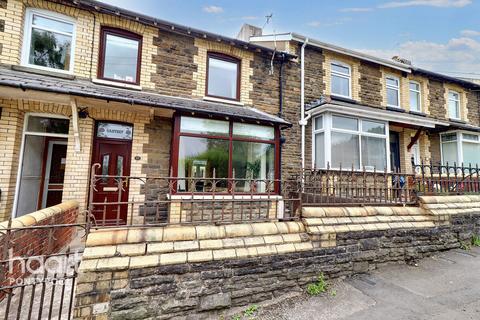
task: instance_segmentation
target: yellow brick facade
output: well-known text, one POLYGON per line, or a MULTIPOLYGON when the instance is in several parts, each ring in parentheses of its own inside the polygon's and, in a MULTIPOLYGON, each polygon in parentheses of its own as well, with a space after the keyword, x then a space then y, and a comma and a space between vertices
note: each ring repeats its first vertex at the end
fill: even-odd
MULTIPOLYGON (((80 103, 79 107, 87 107, 91 118, 79 119, 79 126, 81 146, 80 151, 76 152, 71 121, 69 130, 64 184, 63 201, 76 200, 80 203, 80 211, 85 210, 87 202, 95 121, 93 119, 100 121, 118 121, 133 124, 134 128, 133 133, 131 167, 131 176, 145 177, 141 167, 148 162, 148 154, 143 152, 143 146, 148 143, 149 138, 145 130, 145 124, 151 121, 151 112, 145 107, 143 112, 137 108, 130 111, 120 110, 110 107, 106 102, 104 106, 93 107, 88 103, 80 103), (134 160, 137 156, 141 160, 134 160)), ((12 212, 17 182, 18 166, 20 159, 24 123, 26 113, 38 113, 48 115, 63 115, 70 118, 71 112, 71 107, 66 105, 51 104, 33 101, 0 99, 0 105, 3 109, 0 121, 0 160, 0 188, 2 192, 2 197, 0 203, 0 221, 8 218, 12 212)), ((136 180, 130 184, 129 194, 130 200, 142 201, 144 197, 140 190, 140 181, 136 180)))
POLYGON ((24 20, 25 12, 27 8, 33 8, 42 9, 66 15, 75 19, 76 23, 76 39, 74 57, 74 75, 80 77, 92 79, 97 79, 97 71, 99 54, 100 36, 100 30, 101 26, 107 26, 119 28, 133 32, 142 35, 142 51, 140 85, 145 88, 153 89, 155 84, 151 82, 151 74, 156 72, 156 66, 152 61, 152 57, 156 52, 156 48, 153 44, 153 39, 158 35, 158 31, 154 28, 146 26, 142 24, 114 16, 90 12, 42 0, 9 0, 7 3, 7 9, 0 9, 0 19, 5 20, 5 32, 0 33, 0 43, 2 46, 2 54, 0 58, 0 63, 15 65, 19 65, 21 60, 23 38, 24 20))
POLYGON ((350 86, 351 94, 351 98, 355 100, 360 100, 359 91, 360 93, 360 76, 359 67, 360 63, 358 59, 356 59, 346 56, 337 54, 329 51, 324 51, 325 60, 323 73, 324 75, 324 86, 325 90, 324 94, 331 95, 331 63, 335 61, 340 62, 349 66, 351 71, 351 88, 350 86))
POLYGON ((468 116, 468 112, 467 105, 468 101, 466 93, 464 89, 460 86, 452 84, 449 84, 445 83, 444 86, 445 91, 444 96, 447 106, 446 108, 447 112, 447 118, 451 116, 448 114, 449 110, 448 105, 449 97, 449 91, 454 91, 458 93, 459 94, 460 102, 460 120, 467 122, 469 121, 468 116))
POLYGON ((198 53, 194 57, 194 63, 198 66, 198 70, 194 73, 193 78, 196 83, 196 88, 192 92, 192 96, 198 98, 204 98, 206 89, 207 65, 207 56, 208 52, 213 52, 222 53, 236 58, 241 60, 240 93, 240 102, 246 105, 252 105, 253 103, 250 97, 250 94, 253 90, 253 84, 250 80, 253 75, 253 69, 251 66, 254 57, 252 52, 244 50, 231 46, 222 43, 195 38, 195 45, 198 49, 198 53))

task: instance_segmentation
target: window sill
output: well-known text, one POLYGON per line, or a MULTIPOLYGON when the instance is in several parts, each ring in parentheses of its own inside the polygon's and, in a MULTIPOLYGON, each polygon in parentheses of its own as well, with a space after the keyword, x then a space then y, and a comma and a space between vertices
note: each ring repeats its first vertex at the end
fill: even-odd
POLYGON ((274 194, 267 195, 260 193, 256 194, 249 195, 251 194, 241 195, 215 194, 215 197, 211 194, 200 194, 195 195, 189 194, 171 194, 166 196, 171 200, 210 200, 214 199, 219 200, 233 200, 250 199, 281 200, 282 196, 274 194))
POLYGON ((414 111, 409 111, 410 114, 418 116, 426 117, 428 115, 424 113, 423 112, 415 111, 414 111))
POLYGON ((350 97, 339 95, 331 94, 331 99, 344 102, 352 103, 356 104, 357 102, 357 101, 350 97))
POLYGON ((240 106, 244 106, 244 103, 237 101, 212 97, 204 96, 203 99, 204 101, 215 102, 230 104, 240 106))
POLYGON ((28 66, 12 65, 11 68, 12 70, 17 71, 26 72, 35 74, 48 76, 65 79, 72 80, 76 79, 74 75, 69 73, 55 71, 55 69, 49 70, 42 69, 33 67, 34 66, 28 66))
POLYGON ((454 118, 449 118, 449 121, 461 124, 467 124, 467 122, 463 120, 454 118))
POLYGON ((92 79, 92 82, 96 84, 112 86, 112 87, 116 87, 135 90, 140 91, 142 90, 142 87, 139 85, 128 84, 112 81, 100 79, 92 79))
POLYGON ((406 111, 400 107, 388 106, 386 106, 386 110, 398 112, 403 113, 407 112, 406 111))

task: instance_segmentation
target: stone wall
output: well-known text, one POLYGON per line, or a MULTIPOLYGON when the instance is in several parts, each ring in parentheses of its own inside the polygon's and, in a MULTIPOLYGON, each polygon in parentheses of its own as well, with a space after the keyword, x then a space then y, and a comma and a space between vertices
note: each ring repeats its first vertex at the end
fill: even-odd
POLYGON ((281 297, 286 294, 299 293, 322 272, 328 277, 346 276, 371 270, 385 263, 402 263, 414 261, 442 250, 457 248, 480 231, 480 196, 452 196, 448 197, 424 197, 420 208, 325 208, 307 213, 309 221, 282 223, 259 223, 218 226, 174 227, 104 231, 93 232, 87 240, 87 246, 79 272, 75 314, 75 319, 124 319, 175 318, 210 319, 227 318, 240 308, 281 297), (326 245, 321 245, 325 234, 329 238, 326 245))
POLYGON ((152 62, 156 65, 156 72, 150 77, 155 86, 155 90, 159 93, 173 96, 190 97, 197 86, 194 80, 193 74, 198 71, 198 66, 194 62, 194 55, 198 53, 198 48, 195 47, 193 38, 170 33, 159 30, 157 35, 154 39, 153 43, 157 51, 153 56, 152 62))
POLYGON ((442 83, 434 80, 429 80, 428 88, 429 88, 430 112, 431 116, 435 118, 445 120, 447 117, 447 112, 445 96, 445 90, 442 83))
POLYGON ((376 107, 382 106, 382 97, 381 93, 382 87, 382 74, 379 66, 372 63, 366 61, 362 61, 359 68, 360 76, 360 91, 359 93, 360 101, 364 104, 376 107))
POLYGON ((466 95, 467 99, 467 110, 468 114, 467 115, 469 123, 475 126, 480 126, 480 102, 479 93, 477 92, 472 91, 468 91, 466 95))

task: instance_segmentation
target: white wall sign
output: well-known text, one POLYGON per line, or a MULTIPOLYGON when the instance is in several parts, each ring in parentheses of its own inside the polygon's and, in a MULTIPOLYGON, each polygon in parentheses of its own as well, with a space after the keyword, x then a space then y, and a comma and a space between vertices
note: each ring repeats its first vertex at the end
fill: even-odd
POLYGON ((104 138, 119 139, 128 140, 132 140, 133 134, 133 130, 132 126, 128 125, 113 123, 103 123, 103 122, 98 124, 97 137, 104 138))

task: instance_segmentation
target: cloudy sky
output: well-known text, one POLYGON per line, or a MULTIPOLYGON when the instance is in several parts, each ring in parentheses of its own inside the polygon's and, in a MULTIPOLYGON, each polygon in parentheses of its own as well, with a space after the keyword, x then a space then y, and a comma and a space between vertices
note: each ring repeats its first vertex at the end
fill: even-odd
POLYGON ((411 60, 414 65, 450 75, 473 78, 480 78, 480 0, 400 0, 396 1, 382 0, 314 0, 245 0, 241 1, 217 0, 102 0, 108 3, 140 12, 166 20, 229 36, 234 37, 244 22, 263 27, 265 33, 296 32, 319 40, 362 51, 386 58, 398 55, 411 60), (273 14, 272 20, 267 24, 265 16, 273 14))

